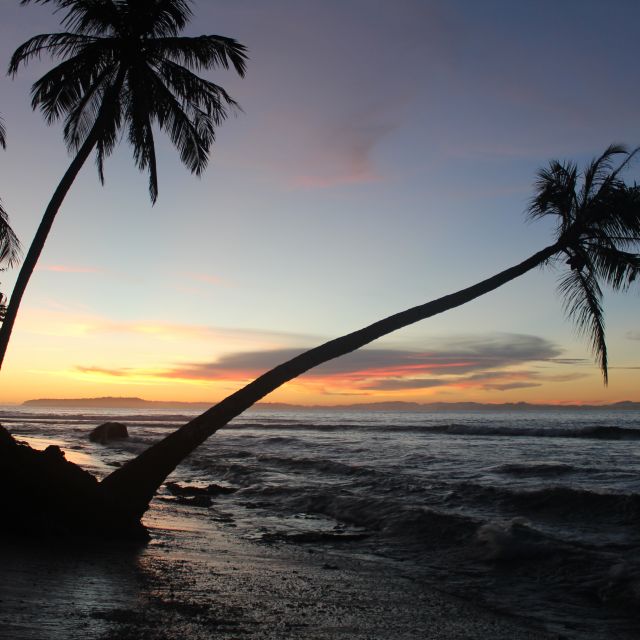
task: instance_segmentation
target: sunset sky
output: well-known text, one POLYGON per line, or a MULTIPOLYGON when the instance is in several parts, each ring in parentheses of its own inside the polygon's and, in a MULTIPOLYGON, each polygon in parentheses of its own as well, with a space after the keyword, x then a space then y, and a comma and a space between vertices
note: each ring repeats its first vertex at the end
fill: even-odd
MULTIPOLYGON (((640 4, 634 1, 383 0, 199 0, 187 35, 216 34, 234 37, 249 48, 250 62, 245 80, 224 71, 206 75, 229 90, 244 110, 219 128, 208 171, 199 179, 190 175, 165 137, 156 135, 161 190, 155 207, 149 203, 146 176, 136 171, 126 139, 106 163, 106 185, 101 187, 92 161, 86 165, 66 199, 24 299, 0 379, 0 404, 44 397, 137 396, 152 400, 216 401, 295 353, 411 306, 459 289, 524 259, 551 242, 552 223, 524 220, 536 170, 553 158, 588 161, 612 142, 640 145, 640 85, 638 78, 640 4)), ((588 346, 565 318, 556 288, 558 273, 550 269, 533 272, 472 303, 399 332, 358 353, 326 365, 268 396, 271 401, 313 404, 339 404, 388 400, 439 401, 598 403, 640 399, 640 289, 625 296, 606 293, 606 314, 611 383, 605 388, 588 346)), ((45 57, 15 77, 0 76, 0 110, 8 130, 8 149, 0 154, 0 196, 26 248, 55 186, 69 163, 59 123, 49 127, 29 105, 29 86, 52 65, 45 57)), ((0 58, 6 66, 14 49, 32 35, 61 30, 50 6, 19 6, 18 0, 1 1, 0 58)), ((17 271, 0 274, 2 292, 10 292, 17 271)), ((640 178, 639 162, 627 173, 630 180, 640 178)))

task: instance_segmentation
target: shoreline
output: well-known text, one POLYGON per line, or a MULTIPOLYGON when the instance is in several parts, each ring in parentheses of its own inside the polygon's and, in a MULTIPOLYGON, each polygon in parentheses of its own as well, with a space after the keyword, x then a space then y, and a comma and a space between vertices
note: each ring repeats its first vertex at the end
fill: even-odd
POLYGON ((253 638, 257 639, 308 638, 323 640, 379 638, 384 639, 548 640, 559 637, 534 628, 526 621, 498 614, 399 575, 388 562, 337 554, 323 550, 250 542, 234 537, 234 531, 201 527, 188 518, 177 518, 161 529, 151 513, 152 542, 143 547, 112 545, 98 541, 83 545, 8 541, 0 553, 3 578, 0 582, 0 621, 11 640, 105 639, 110 638, 152 640, 253 638))
MULTIPOLYGON (((584 467, 584 455, 562 461, 519 459, 520 441, 511 438, 494 454, 494 445, 468 447, 486 441, 428 434, 423 443, 409 426, 405 435, 384 437, 381 441, 398 447, 388 465, 379 447, 362 449, 356 437, 310 432, 302 422, 292 434, 272 434, 267 421, 250 431, 229 434, 195 456, 172 477, 183 491, 167 486, 157 495, 143 519, 153 538, 143 547, 92 539, 81 541, 46 537, 45 530, 59 510, 39 492, 35 501, 47 514, 34 522, 35 540, 3 540, 0 553, 0 637, 21 640, 76 638, 84 640, 210 638, 316 638, 320 640, 421 638, 598 640, 613 633, 620 638, 635 638, 637 594, 633 558, 581 547, 548 535, 537 524, 571 523, 575 511, 578 535, 586 513, 591 527, 601 526, 599 540, 621 533, 634 542, 629 526, 636 493, 626 498, 624 477, 618 493, 607 494, 556 485, 557 477, 584 467), (504 488, 504 482, 470 484, 457 468, 453 484, 426 484, 444 475, 459 451, 464 453, 465 473, 500 472, 522 486, 504 488), (501 498, 510 509, 479 515, 472 508, 493 507, 501 498), (447 456, 433 457, 432 445, 445 442, 447 456), (532 489, 529 477, 541 478, 545 486, 532 489), (459 503, 468 510, 457 515, 452 510, 459 503), (409 461, 408 469, 398 467, 395 460, 409 461), (514 462, 504 466, 504 450, 514 462)), ((88 441, 85 416, 42 426, 27 421, 21 438, 38 447, 65 448, 65 455, 100 478, 156 437, 164 422, 136 424, 131 441, 104 447, 88 441)), ((626 443, 607 443, 607 450, 626 453, 626 443)), ((573 444, 560 442, 567 455, 576 453, 573 444)), ((602 450, 598 440, 587 448, 602 450)), ((7 487, 16 479, 9 473, 7 487)))

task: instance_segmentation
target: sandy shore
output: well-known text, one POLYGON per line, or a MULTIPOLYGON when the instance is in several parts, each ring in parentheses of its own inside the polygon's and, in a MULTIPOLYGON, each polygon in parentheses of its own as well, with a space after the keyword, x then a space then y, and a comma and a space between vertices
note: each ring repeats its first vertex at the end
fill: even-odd
POLYGON ((163 527, 153 529, 153 540, 147 547, 121 547, 97 543, 92 547, 77 543, 47 545, 4 540, 0 554, 0 637, 7 640, 92 639, 150 639, 157 640, 258 638, 263 639, 442 639, 540 640, 553 637, 530 628, 525 621, 506 618, 403 578, 382 560, 347 557, 334 551, 254 543, 237 539, 232 529, 195 528, 191 520, 162 521, 163 527))

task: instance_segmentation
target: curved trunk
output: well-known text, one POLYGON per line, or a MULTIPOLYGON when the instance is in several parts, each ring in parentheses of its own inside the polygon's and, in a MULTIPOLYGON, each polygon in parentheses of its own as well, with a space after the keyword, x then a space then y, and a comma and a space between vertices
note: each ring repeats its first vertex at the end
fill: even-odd
MULTIPOLYGON (((58 211, 77 175, 92 151, 98 139, 102 124, 108 109, 103 109, 97 117, 92 129, 78 151, 57 187, 48 205, 21 267, 9 301, 4 319, 0 328, 0 369, 1 369, 22 298, 41 253, 58 211)), ((118 93, 124 80, 124 71, 120 71, 112 88, 112 92, 118 93)))
POLYGON ((272 391, 310 369, 330 360, 346 354, 396 330, 461 305, 495 289, 545 262, 563 247, 559 242, 535 254, 523 262, 477 284, 457 292, 398 313, 359 330, 328 342, 301 354, 267 372, 148 449, 106 477, 100 485, 104 496, 130 517, 139 519, 146 510, 150 501, 159 487, 180 462, 207 438, 272 391))

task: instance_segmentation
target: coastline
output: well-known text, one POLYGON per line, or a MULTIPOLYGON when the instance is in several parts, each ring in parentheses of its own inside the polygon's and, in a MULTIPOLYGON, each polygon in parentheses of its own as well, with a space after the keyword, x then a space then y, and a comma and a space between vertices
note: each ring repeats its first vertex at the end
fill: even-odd
MULTIPOLYGON (((635 638, 637 612, 636 560, 625 549, 635 548, 636 461, 621 431, 640 432, 640 415, 619 426, 618 414, 607 417, 607 438, 592 438, 593 424, 576 415, 570 420, 540 416, 536 421, 495 416, 462 422, 452 431, 446 418, 414 416, 312 417, 263 413, 224 433, 200 450, 170 478, 178 487, 164 486, 143 518, 153 537, 146 547, 47 538, 35 522, 36 541, 3 540, 0 553, 0 637, 15 640, 148 638, 170 640, 181 638, 382 638, 523 638, 593 640, 604 637, 635 638), (563 525, 562 538, 547 529, 563 525), (600 490, 605 478, 611 484, 607 492, 600 490)), ((20 437, 38 448, 61 446, 70 459, 101 478, 174 425, 176 416, 155 413, 130 415, 131 438, 105 446, 93 443, 86 437, 96 416, 79 411, 35 419, 9 415, 8 422, 20 437)))
POLYGON ((532 628, 528 622, 500 615, 402 577, 388 563, 375 559, 348 557, 323 550, 294 548, 287 545, 259 544, 238 539, 234 532, 194 526, 193 520, 178 518, 159 529, 152 521, 152 541, 145 547, 69 543, 53 544, 7 541, 0 553, 3 578, 0 582, 0 616, 6 635, 14 640, 104 639, 108 638, 170 640, 187 637, 191 639, 271 638, 358 639, 438 639, 547 640, 554 636, 532 628))

